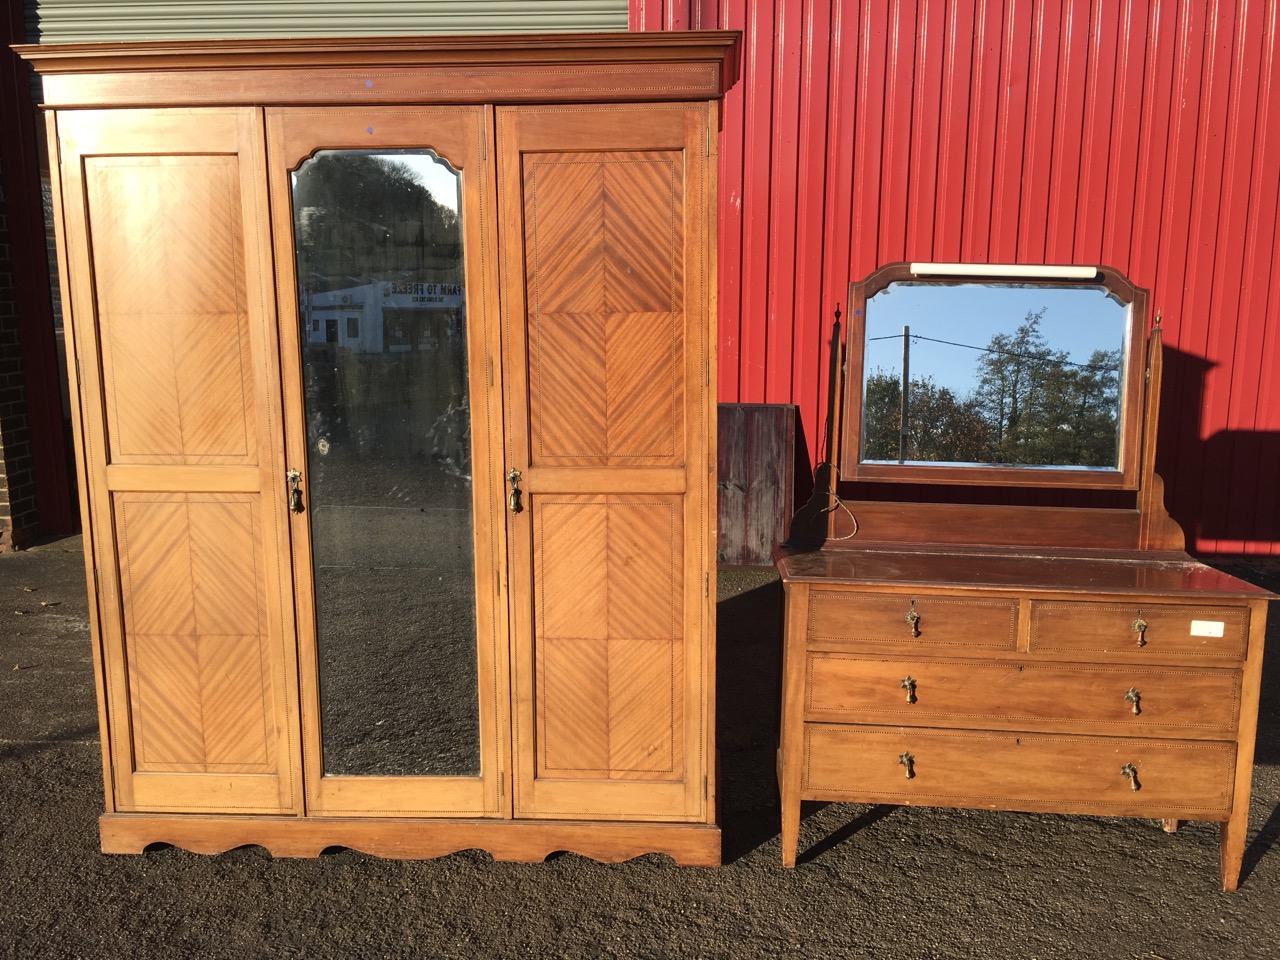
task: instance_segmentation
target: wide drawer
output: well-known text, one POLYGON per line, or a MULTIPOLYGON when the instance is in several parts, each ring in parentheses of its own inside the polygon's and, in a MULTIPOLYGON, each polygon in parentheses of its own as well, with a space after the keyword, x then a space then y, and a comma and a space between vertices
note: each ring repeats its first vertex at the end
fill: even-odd
POLYGON ((922 594, 887 594, 816 590, 810 595, 809 608, 808 639, 813 642, 884 649, 887 643, 895 648, 956 649, 979 652, 1013 651, 1016 647, 1018 602, 1015 598, 993 597, 974 597, 922 594))
POLYGON ((1236 746, 1231 742, 1082 737, 952 730, 906 729, 828 724, 806 724, 801 794, 805 799, 936 805, 1195 819, 1224 819, 1230 814, 1236 746))
POLYGON ((1154 662, 1164 658, 1180 658, 1233 663, 1245 659, 1249 627, 1248 607, 1131 602, 1035 601, 1031 602, 1029 651, 1041 654, 1118 658, 1154 662))
POLYGON ((1232 670, 996 662, 902 661, 859 658, 836 653, 816 652, 807 656, 805 719, 926 726, 998 726, 1002 728, 1194 738, 1234 737, 1239 707, 1240 672, 1232 670))

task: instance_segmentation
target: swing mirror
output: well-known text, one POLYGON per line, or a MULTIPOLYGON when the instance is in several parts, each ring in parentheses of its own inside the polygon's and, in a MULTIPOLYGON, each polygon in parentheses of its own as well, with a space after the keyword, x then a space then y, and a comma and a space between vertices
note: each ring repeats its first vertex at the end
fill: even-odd
POLYGON ((1147 296, 1114 271, 1097 267, 903 263, 886 266, 851 287, 841 472, 847 480, 1133 489, 1137 488, 1147 296))

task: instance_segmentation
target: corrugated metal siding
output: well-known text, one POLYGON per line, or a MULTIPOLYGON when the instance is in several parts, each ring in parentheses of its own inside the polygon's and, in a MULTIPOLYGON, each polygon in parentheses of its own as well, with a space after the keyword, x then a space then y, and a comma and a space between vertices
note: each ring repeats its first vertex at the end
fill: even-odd
POLYGON ((200 38, 340 36, 618 31, 627 29, 627 0, 379 0, 119 0, 25 0, 34 13, 39 33, 27 35, 44 43, 87 41, 200 38))
POLYGON ((1168 348, 1159 468, 1167 483, 1169 506, 1199 552, 1280 552, 1280 67, 1280 0, 631 0, 632 29, 743 29, 744 75, 724 104, 720 304, 720 401, 798 403, 810 452, 821 435, 821 401, 827 390, 823 343, 848 281, 898 259, 1106 263, 1153 291, 1153 307, 1163 313, 1168 348))

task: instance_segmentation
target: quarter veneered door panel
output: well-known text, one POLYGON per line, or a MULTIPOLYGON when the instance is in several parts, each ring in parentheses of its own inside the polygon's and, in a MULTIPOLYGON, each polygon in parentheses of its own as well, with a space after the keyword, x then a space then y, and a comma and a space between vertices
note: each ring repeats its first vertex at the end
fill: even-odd
POLYGON ((244 282, 239 265, 243 255, 237 156, 91 157, 84 160, 103 350, 104 380, 112 463, 253 463, 256 444, 244 282))
POLYGON ((671 104, 499 109, 497 127, 507 340, 508 468, 518 471, 522 510, 508 514, 512 551, 513 643, 516 767, 514 811, 517 816, 704 821, 709 817, 708 768, 712 637, 708 636, 711 540, 708 441, 715 427, 709 351, 713 150, 706 106, 671 104))
POLYGON ((101 617, 115 811, 277 813, 300 809, 300 793, 292 632, 288 629, 287 533, 283 527, 285 496, 275 319, 266 293, 271 287, 269 250, 260 211, 265 202, 262 127, 254 110, 204 110, 170 114, 139 111, 64 112, 58 116, 71 268, 73 321, 80 372, 94 550, 99 560, 101 617))
POLYGON ((685 768, 679 742, 685 653, 681 626, 682 586, 682 536, 679 498, 550 497, 540 500, 537 518, 535 567, 542 573, 536 583, 537 773, 539 777, 589 776, 607 779, 681 779, 685 768))
POLYGON ((122 576, 136 770, 150 772, 269 773, 275 756, 270 707, 270 666, 263 642, 266 600, 262 584, 261 545, 255 542, 256 504, 245 495, 122 494, 116 497, 116 527, 129 555, 122 576))
POLYGON ((682 464, 683 342, 683 155, 676 151, 636 153, 533 153, 523 158, 529 320, 531 465, 565 463, 611 465, 678 465, 682 464))

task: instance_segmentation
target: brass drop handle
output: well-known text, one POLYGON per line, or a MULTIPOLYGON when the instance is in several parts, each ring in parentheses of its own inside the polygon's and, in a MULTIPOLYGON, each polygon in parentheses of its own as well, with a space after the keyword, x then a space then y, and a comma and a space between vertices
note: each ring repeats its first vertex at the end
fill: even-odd
POLYGON ((507 480, 511 488, 508 500, 508 505, 509 509, 512 514, 518 514, 522 512, 523 508, 521 500, 521 490, 518 488, 522 478, 521 472, 512 468, 507 475, 507 480))
POLYGON ((1137 645, 1141 647, 1146 645, 1147 641, 1145 637, 1145 633, 1148 628, 1148 623, 1141 617, 1141 611, 1139 611, 1139 615, 1134 619, 1131 625, 1132 630, 1138 634, 1137 645))
POLYGON ((916 689, 917 682, 912 676, 907 676, 901 680, 900 688, 906 691, 906 703, 913 704, 917 702, 916 689))
POLYGON ((920 637, 921 633, 919 627, 920 615, 915 608, 916 600, 911 600, 911 608, 905 616, 905 622, 910 626, 910 636, 914 638, 920 637))
POLYGON ((1124 698, 1125 702, 1132 705, 1132 714, 1136 716, 1141 714, 1141 694, 1135 687, 1131 687, 1126 692, 1124 698))
POLYGON ((1141 789, 1141 785, 1138 779, 1138 772, 1136 767, 1131 763, 1126 763, 1121 769, 1122 774, 1130 783, 1131 789, 1135 792, 1141 789))
POLYGON ((304 508, 300 489, 301 475, 299 471, 295 469, 291 469, 286 472, 286 480, 290 490, 289 495, 289 509, 292 513, 299 514, 303 512, 304 508))
POLYGON ((904 767, 906 780, 915 778, 914 765, 915 759, 910 752, 903 752, 898 759, 898 763, 904 767))

